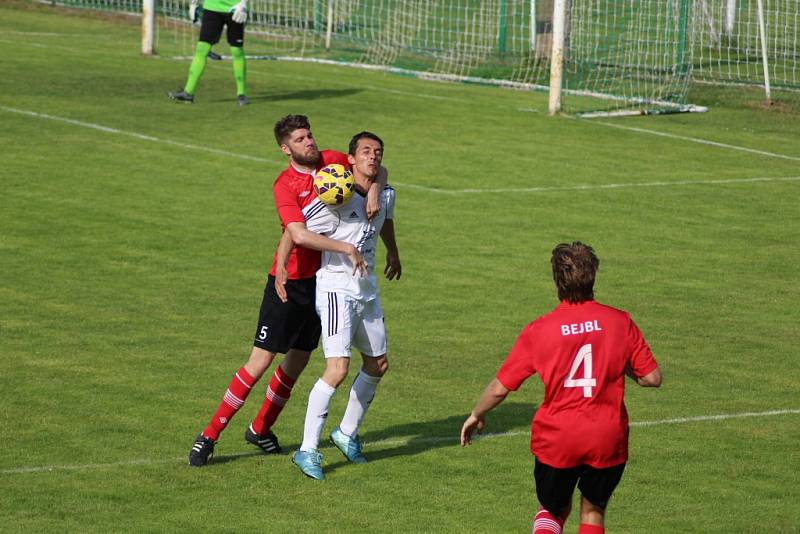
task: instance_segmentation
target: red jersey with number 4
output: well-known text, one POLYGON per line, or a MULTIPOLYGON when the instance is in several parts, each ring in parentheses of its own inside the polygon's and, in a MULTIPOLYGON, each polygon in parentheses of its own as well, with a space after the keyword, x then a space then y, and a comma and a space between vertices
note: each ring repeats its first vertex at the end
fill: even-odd
MULTIPOLYGON (((291 165, 278 176, 273 185, 274 200, 281 222, 283 232, 287 225, 294 222, 306 223, 302 209, 316 198, 313 188, 313 175, 300 172, 291 165)), ((319 251, 302 247, 294 246, 288 259, 287 270, 289 279, 299 279, 314 278, 316 273, 320 266, 321 257, 319 251)), ((322 150, 320 162, 316 168, 317 171, 328 164, 340 164, 349 168, 349 162, 346 154, 331 150, 322 150)), ((276 271, 277 252, 269 273, 274 276, 276 271)))
POLYGON ((643 376, 656 369, 657 363, 639 329, 626 312, 590 300, 579 303, 562 302, 551 312, 537 319, 525 327, 496 376, 507 389, 517 390, 526 379, 535 373, 539 375, 545 386, 545 398, 532 419, 531 450, 540 462, 560 469, 588 465, 597 468, 612 467, 628 460, 628 417, 624 402, 625 367, 629 365, 637 376, 643 376))

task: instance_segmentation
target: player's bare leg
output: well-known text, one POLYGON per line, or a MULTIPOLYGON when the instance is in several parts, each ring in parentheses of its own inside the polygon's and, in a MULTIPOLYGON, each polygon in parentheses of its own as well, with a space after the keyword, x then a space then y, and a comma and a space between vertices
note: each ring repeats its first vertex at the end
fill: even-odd
POLYGON ((579 529, 578 534, 604 534, 604 521, 605 509, 595 505, 588 501, 585 497, 581 496, 581 508, 580 512, 581 522, 579 529))
POLYGON ((307 365, 310 359, 311 352, 294 349, 290 349, 280 365, 286 374, 295 380, 297 380, 307 365))
POLYGON ((276 355, 276 354, 254 346, 247 362, 244 367, 253 378, 257 381, 261 378, 266 370, 272 363, 276 355))
POLYGON ((321 379, 331 387, 336 388, 342 383, 348 374, 350 358, 348 357, 331 357, 326 359, 326 367, 321 379))
POLYGON ((371 376, 379 378, 383 376, 388 370, 388 358, 386 354, 377 357, 369 356, 362 354, 363 365, 362 366, 362 371, 371 376))

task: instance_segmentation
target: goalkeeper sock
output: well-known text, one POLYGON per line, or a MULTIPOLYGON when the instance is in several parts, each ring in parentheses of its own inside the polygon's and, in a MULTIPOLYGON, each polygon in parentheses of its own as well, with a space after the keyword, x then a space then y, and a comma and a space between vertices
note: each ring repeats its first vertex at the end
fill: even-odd
POLYGON ((208 53, 212 49, 212 44, 202 41, 198 41, 195 54, 192 60, 189 71, 189 75, 184 89, 187 94, 194 95, 198 82, 204 71, 206 65, 208 53))
POLYGON ((237 91, 237 95, 245 95, 246 67, 245 55, 243 47, 230 47, 231 52, 233 68, 237 91))
POLYGON ((218 440, 220 434, 226 427, 232 418, 244 403, 252 388, 256 381, 247 371, 245 367, 241 367, 235 374, 230 383, 218 408, 207 427, 202 433, 206 437, 214 440, 218 440))

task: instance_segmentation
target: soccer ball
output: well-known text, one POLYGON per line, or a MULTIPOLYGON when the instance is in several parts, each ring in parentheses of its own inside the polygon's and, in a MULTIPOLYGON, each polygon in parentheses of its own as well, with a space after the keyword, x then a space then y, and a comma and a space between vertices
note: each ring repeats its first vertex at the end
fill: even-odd
POLYGON ((313 188, 320 201, 325 204, 334 206, 344 204, 351 197, 355 187, 354 179, 351 172, 343 166, 339 164, 329 164, 317 172, 313 181, 313 188))

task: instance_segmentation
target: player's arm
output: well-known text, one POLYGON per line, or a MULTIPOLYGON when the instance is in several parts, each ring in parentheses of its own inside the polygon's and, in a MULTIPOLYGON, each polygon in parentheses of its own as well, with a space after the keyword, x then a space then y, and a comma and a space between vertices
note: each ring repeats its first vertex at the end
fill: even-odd
POLYGON ((381 166, 379 170, 378 175, 368 191, 367 196, 366 210, 368 219, 372 219, 380 210, 380 194, 386 186, 388 182, 388 171, 385 167, 381 166))
POLYGON ((494 378, 487 386, 469 416, 464 423, 461 430, 460 441, 462 447, 471 443, 472 434, 477 430, 478 434, 482 432, 485 425, 485 415, 505 400, 510 391, 496 378, 494 378))
POLYGON ((662 375, 659 367, 657 367, 652 371, 641 377, 637 376, 636 375, 630 365, 627 365, 624 372, 639 385, 643 387, 660 387, 662 382, 662 375))
POLYGON ((290 253, 294 245, 290 232, 286 231, 282 234, 276 254, 276 265, 275 286, 276 292, 281 301, 285 303, 289 301, 285 286, 288 276, 288 272, 286 267, 290 253))
POLYGON ((356 247, 349 243, 342 241, 331 239, 325 236, 312 232, 306 228, 305 223, 295 222, 287 224, 286 229, 295 245, 320 251, 325 251, 346 254, 354 266, 354 275, 357 271, 362 275, 366 275, 367 271, 367 264, 363 257, 356 247))
POLYGON ((395 232, 393 219, 386 219, 380 233, 381 238, 386 248, 386 265, 384 271, 386 278, 390 280, 396 279, 400 279, 402 271, 397 244, 396 243, 395 232))

